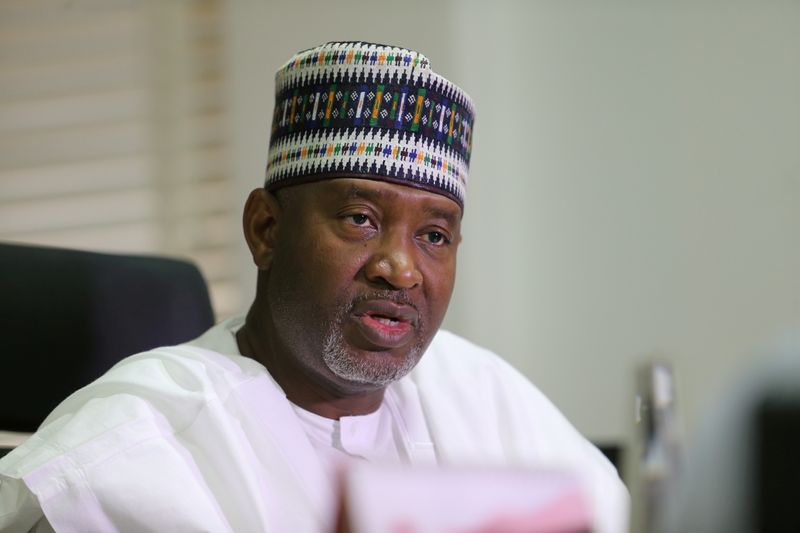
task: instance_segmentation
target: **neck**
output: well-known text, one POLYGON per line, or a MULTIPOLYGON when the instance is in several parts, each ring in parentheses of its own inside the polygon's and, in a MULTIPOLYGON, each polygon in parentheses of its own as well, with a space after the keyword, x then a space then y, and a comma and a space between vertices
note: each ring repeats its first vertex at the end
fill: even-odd
POLYGON ((291 349, 282 347, 276 335, 271 333, 270 322, 261 319, 255 303, 247 316, 244 326, 236 333, 237 344, 242 355, 253 359, 265 366, 268 371, 285 393, 288 400, 303 409, 324 417, 337 420, 343 416, 365 415, 375 411, 381 406, 386 388, 367 387, 361 384, 342 383, 334 376, 318 376, 301 366, 298 358, 292 355, 291 349))

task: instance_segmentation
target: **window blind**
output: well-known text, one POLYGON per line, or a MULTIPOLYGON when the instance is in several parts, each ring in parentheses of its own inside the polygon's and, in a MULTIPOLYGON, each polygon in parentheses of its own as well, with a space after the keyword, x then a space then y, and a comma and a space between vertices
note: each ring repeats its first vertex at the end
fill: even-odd
POLYGON ((239 214, 230 196, 226 136, 223 0, 176 0, 165 2, 125 0, 5 0, 0 3, 0 240, 113 252, 151 253, 191 258, 198 264, 208 283, 217 316, 224 317, 240 308, 241 296, 235 279, 234 248, 240 240, 239 214))

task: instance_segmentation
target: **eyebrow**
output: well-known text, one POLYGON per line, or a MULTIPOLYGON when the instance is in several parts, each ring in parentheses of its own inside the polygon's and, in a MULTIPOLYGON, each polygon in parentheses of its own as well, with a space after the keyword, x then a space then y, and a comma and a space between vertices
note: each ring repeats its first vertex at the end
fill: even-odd
POLYGON ((373 190, 360 188, 354 184, 350 184, 344 192, 344 196, 349 199, 361 198, 370 199, 375 199, 380 198, 384 196, 384 190, 373 190))
MULTIPOLYGON (((343 192, 343 196, 349 199, 353 199, 362 198, 368 200, 375 200, 383 198, 387 196, 387 191, 383 190, 366 189, 358 187, 356 184, 350 184, 343 192)), ((435 206, 425 205, 422 209, 428 217, 443 219, 449 224, 454 225, 459 222, 461 217, 452 210, 443 209, 435 206)))
POLYGON ((427 215, 433 218, 439 218, 445 220, 448 224, 452 225, 456 225, 461 218, 450 210, 445 210, 435 207, 429 206, 425 206, 424 210, 427 215))

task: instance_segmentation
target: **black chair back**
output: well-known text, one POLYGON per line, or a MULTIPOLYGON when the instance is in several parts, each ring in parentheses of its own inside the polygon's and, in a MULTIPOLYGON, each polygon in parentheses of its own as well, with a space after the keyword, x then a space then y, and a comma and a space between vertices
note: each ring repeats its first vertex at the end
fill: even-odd
POLYGON ((196 266, 186 261, 159 257, 105 254, 72 250, 0 243, 0 414, 0 430, 33 432, 52 409, 69 394, 100 376, 123 357, 159 346, 181 343, 196 337, 213 324, 214 319, 206 284, 196 266))

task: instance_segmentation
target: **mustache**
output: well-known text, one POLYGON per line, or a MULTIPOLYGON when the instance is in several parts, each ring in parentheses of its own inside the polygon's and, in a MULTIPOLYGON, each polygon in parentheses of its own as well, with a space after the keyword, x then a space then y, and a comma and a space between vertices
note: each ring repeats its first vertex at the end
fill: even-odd
POLYGON ((390 301, 399 305, 407 305, 419 312, 418 308, 405 289, 398 290, 374 290, 360 294, 351 300, 349 307, 351 310, 357 305, 363 302, 371 300, 379 300, 390 301))

